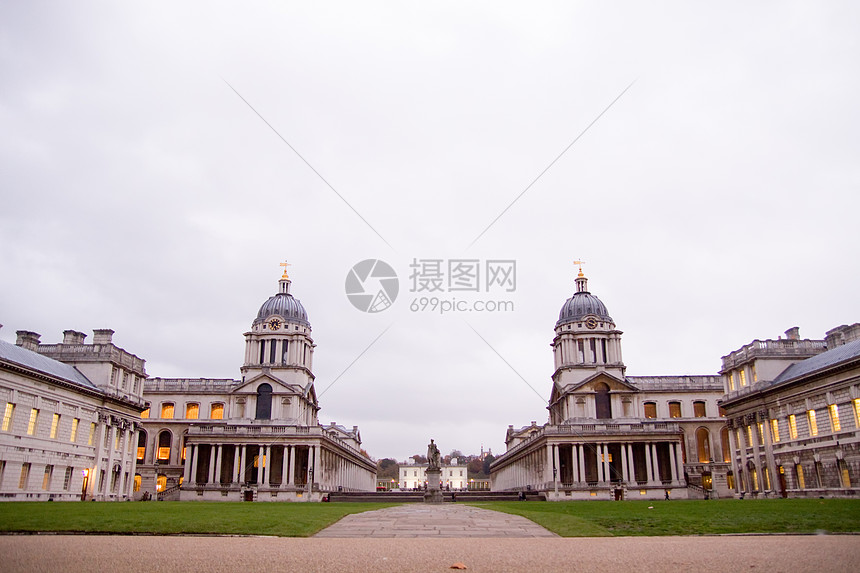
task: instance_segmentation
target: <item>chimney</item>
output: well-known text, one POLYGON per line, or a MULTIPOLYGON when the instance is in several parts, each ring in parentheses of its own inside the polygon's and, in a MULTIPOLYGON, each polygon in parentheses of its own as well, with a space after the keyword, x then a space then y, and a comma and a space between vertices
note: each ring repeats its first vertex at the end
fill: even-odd
POLYGON ((16 345, 28 350, 36 352, 40 344, 40 334, 29 331, 20 330, 16 332, 17 336, 16 345))
POLYGON ((358 426, 356 425, 354 426, 353 427, 353 433, 357 435, 358 433, 358 426))
POLYGON ((112 344, 112 336, 115 332, 111 329, 94 329, 93 344, 112 344))
POLYGON ((65 330, 64 333, 63 344, 76 345, 81 345, 85 343, 85 339, 87 335, 81 332, 76 331, 72 330, 65 330))
POLYGON ((795 326, 785 331, 786 339, 791 340, 799 340, 800 338, 799 331, 799 327, 795 326))

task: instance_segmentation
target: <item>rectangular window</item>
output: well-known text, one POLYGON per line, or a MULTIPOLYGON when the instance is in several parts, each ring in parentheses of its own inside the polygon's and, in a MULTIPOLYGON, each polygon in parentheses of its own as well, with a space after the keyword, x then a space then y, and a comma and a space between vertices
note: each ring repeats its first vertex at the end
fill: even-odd
POLYGON ((11 424, 15 405, 11 403, 7 403, 5 408, 3 420, 2 425, 2 431, 9 431, 11 424))
POLYGON ((669 413, 671 418, 681 418, 681 404, 678 402, 669 402, 669 413))
POLYGON ((777 444, 780 440, 779 435, 778 420, 774 419, 771 419, 771 427, 772 441, 777 444))
POLYGON ((115 439, 114 448, 115 450, 119 450, 121 449, 122 437, 122 433, 118 427, 115 434, 115 439))
POLYGON ((793 414, 788 417, 789 425, 789 433, 791 439, 797 439, 798 435, 796 423, 796 416, 793 414))
POLYGON ((72 422, 72 425, 70 435, 70 442, 74 443, 76 440, 77 432, 80 420, 78 418, 74 418, 72 422))
POLYGON ((110 442, 110 426, 106 426, 105 430, 103 433, 104 438, 103 441, 103 446, 106 450, 109 446, 110 442))
POLYGON ((656 403, 650 402, 646 402, 644 405, 644 412, 645 418, 656 418, 657 416, 656 407, 656 403))
POLYGON ((764 436, 763 423, 759 422, 757 425, 757 434, 759 446, 764 444, 764 436))
POLYGON ((751 424, 746 426, 746 431, 747 447, 752 447, 753 445, 753 439, 752 428, 751 424))
POLYGON ((807 412, 808 417, 810 436, 818 436, 818 430, 817 426, 815 410, 814 409, 807 412))
POLYGON ((753 491, 759 491, 759 485, 758 474, 757 469, 754 468, 750 469, 750 474, 752 481, 752 487, 753 491))
POLYGON ((50 433, 49 437, 52 439, 56 439, 58 426, 60 421, 60 414, 54 413, 52 417, 52 421, 51 426, 50 433))
POLYGON ((706 417, 706 406, 705 402, 701 401, 697 401, 693 403, 694 407, 694 417, 706 417))
POLYGON ((161 419, 172 419, 174 416, 174 403, 163 403, 161 410, 161 419))
POLYGON ((853 400, 855 419, 855 428, 860 428, 860 398, 858 398, 853 400))
POLYGON ((88 446, 93 446, 96 427, 96 423, 91 423, 90 428, 88 439, 88 446))
POLYGON ((746 379, 745 370, 741 369, 739 372, 740 380, 740 385, 742 386, 746 386, 746 379))
POLYGON ((42 489, 46 491, 50 488, 53 469, 53 465, 46 465, 44 474, 43 478, 42 489))
POLYGON ((133 487, 133 491, 135 492, 139 492, 141 488, 142 480, 142 478, 140 474, 135 474, 134 478, 133 487))
POLYGON ((803 470, 803 466, 801 464, 797 464, 795 467, 797 478, 798 485, 799 489, 805 489, 805 479, 803 470))
POLYGON ((73 467, 67 467, 65 471, 63 487, 63 490, 68 491, 71 485, 71 480, 73 472, 73 467))
POLYGON ((148 419, 150 416, 150 408, 147 408, 141 412, 140 417, 143 419, 148 419))
POLYGON ((601 340, 602 348, 602 361, 603 363, 607 363, 608 361, 607 346, 607 341, 604 339, 601 340))
POLYGON ((591 356, 591 362, 597 363, 596 340, 592 338, 590 339, 589 340, 589 344, 591 356))
POLYGON ((262 364, 265 362, 265 349, 266 341, 264 340, 260 342, 260 350, 259 363, 262 364))
POLYGON ((23 463, 22 467, 18 485, 19 489, 26 489, 28 483, 30 468, 30 463, 23 463))
POLYGON ((35 435, 36 426, 38 418, 39 410, 32 407, 28 424, 27 435, 35 435))
POLYGON ((276 360, 276 353, 277 342, 276 340, 272 340, 269 344, 270 349, 269 356, 269 363, 275 364, 276 360))
POLYGON ((138 446, 137 451, 137 459, 140 463, 144 460, 145 452, 146 449, 145 446, 138 446))
POLYGON ((224 404, 212 404, 211 407, 210 419, 223 419, 224 411, 224 404))
POLYGON ((584 342, 583 340, 579 340, 577 345, 578 355, 579 360, 578 361, 579 363, 583 363, 585 362, 584 357, 584 342))
POLYGON ((753 382, 757 382, 758 380, 758 378, 755 364, 753 364, 751 365, 751 369, 753 380, 753 382))
POLYGON ((729 391, 734 391, 735 389, 734 378, 733 373, 730 372, 727 378, 729 391))
POLYGON ((839 418, 838 407, 836 404, 831 404, 829 407, 829 411, 830 415, 832 431, 837 432, 841 431, 841 426, 839 418))
POLYGON ((199 405, 195 403, 190 403, 186 405, 186 419, 199 419, 199 405))
POLYGON ((123 391, 128 389, 128 373, 124 371, 122 381, 122 387, 123 391))

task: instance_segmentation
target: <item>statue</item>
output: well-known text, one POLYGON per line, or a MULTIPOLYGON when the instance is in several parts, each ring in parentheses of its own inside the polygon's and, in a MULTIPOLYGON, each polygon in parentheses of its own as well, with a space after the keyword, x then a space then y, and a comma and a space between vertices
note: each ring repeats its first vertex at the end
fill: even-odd
POLYGON ((441 468, 441 456, 438 448, 435 443, 432 438, 428 446, 427 455, 428 464, 429 462, 428 470, 439 469, 441 468))

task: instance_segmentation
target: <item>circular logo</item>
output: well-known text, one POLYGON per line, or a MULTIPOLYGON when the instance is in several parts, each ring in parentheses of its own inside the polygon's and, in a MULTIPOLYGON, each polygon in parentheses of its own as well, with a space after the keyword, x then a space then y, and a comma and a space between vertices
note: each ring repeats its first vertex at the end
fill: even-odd
POLYGON ((366 259, 354 265, 347 274, 345 285, 345 292, 352 305, 362 312, 373 313, 382 312, 391 306, 396 299, 399 291, 399 280, 393 268, 384 261, 375 259, 366 259))

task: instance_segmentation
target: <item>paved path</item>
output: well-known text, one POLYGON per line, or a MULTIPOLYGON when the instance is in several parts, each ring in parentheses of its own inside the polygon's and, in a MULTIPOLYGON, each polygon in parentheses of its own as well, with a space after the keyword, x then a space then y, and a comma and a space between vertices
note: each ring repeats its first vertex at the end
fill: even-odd
POLYGON ((316 534, 315 537, 341 538, 370 537, 393 538, 463 538, 558 537, 553 533, 523 517, 459 504, 404 504, 404 505, 348 515, 336 523, 316 534))

